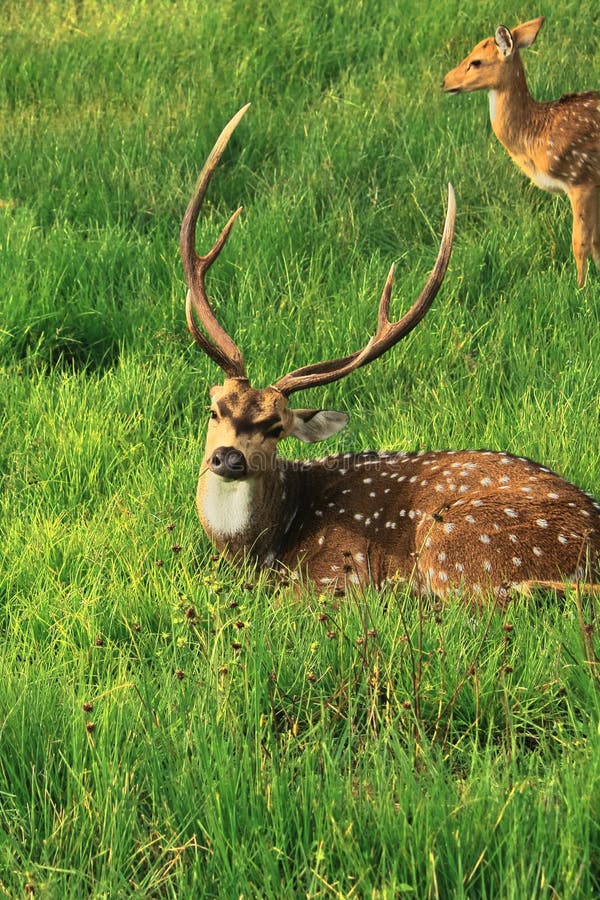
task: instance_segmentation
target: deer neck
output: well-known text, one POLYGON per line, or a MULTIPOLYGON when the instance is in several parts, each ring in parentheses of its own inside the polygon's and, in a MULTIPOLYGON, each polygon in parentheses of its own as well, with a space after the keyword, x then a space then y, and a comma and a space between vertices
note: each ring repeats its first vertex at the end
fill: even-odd
POLYGON ((271 566, 276 559, 278 550, 293 522, 297 511, 300 487, 296 473, 287 470, 282 460, 276 458, 276 465, 272 470, 248 479, 228 481, 210 472, 203 475, 198 481, 197 502, 198 512, 205 530, 218 551, 232 557, 245 556, 262 566, 271 566))
POLYGON ((510 64, 510 69, 507 75, 497 87, 489 90, 490 118, 494 133, 511 155, 517 155, 528 151, 531 140, 535 135, 540 109, 543 105, 534 100, 529 91, 526 81, 525 73, 520 59, 518 55, 510 64))

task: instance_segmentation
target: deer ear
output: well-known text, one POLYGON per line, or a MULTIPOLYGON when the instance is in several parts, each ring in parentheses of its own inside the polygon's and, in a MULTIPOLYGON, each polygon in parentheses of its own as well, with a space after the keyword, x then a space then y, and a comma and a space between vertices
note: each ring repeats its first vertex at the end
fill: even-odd
POLYGON ((504 58, 508 58, 513 52, 515 48, 515 44, 510 30, 505 25, 499 25, 496 30, 494 40, 499 51, 504 58))
POLYGON ((295 409, 290 411, 293 416, 293 425, 289 434, 307 443, 311 443, 323 440, 339 432, 347 423, 349 418, 347 414, 328 410, 295 409))
POLYGON ((516 49, 525 49, 530 47, 534 42, 544 21, 544 17, 540 17, 519 25, 512 30, 512 36, 516 49))

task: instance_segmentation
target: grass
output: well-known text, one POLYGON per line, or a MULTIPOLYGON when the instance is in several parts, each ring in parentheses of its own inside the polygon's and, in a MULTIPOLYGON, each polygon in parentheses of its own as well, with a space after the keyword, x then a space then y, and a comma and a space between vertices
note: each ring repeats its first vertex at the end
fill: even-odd
MULTIPOLYGON (((485 1, 472 18, 459 3, 314 2, 48 2, 7 0, 0 39, 0 474, 0 895, 48 897, 588 897, 600 892, 600 703, 595 609, 577 596, 526 598, 504 610, 418 603, 399 590, 332 601, 309 591, 301 600, 213 559, 192 507, 209 387, 219 376, 186 335, 177 240, 180 220, 200 165, 222 125, 245 101, 253 101, 212 186, 199 240, 206 246, 239 202, 246 209, 209 283, 220 316, 242 346, 254 384, 264 385, 288 369, 360 345, 374 324, 375 304, 390 262, 397 260, 396 310, 416 296, 435 257, 449 179, 458 199, 457 238, 448 279, 427 320, 395 351, 347 380, 303 396, 301 403, 349 410, 352 424, 325 449, 487 446, 532 456, 599 495, 600 279, 593 270, 583 291, 576 290, 567 203, 529 186, 491 135, 484 96, 444 97, 438 88, 444 73, 497 24, 497 11, 485 1)), ((502 13, 508 25, 546 11, 549 19, 525 61, 532 90, 540 99, 600 85, 589 2, 527 11, 510 0, 502 13)))

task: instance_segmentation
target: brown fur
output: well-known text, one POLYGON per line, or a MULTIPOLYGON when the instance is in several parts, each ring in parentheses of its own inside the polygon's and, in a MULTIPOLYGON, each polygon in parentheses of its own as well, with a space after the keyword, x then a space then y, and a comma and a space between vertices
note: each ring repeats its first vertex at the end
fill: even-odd
POLYGON ((537 463, 507 454, 483 451, 343 454, 317 461, 287 461, 276 455, 277 440, 289 433, 291 414, 285 399, 270 387, 261 392, 230 380, 213 391, 213 401, 231 411, 229 416, 211 424, 198 492, 198 513, 216 548, 233 558, 248 557, 262 566, 289 573, 293 578, 308 579, 324 590, 343 590, 349 585, 382 585, 390 579, 405 581, 418 591, 430 591, 441 597, 459 589, 471 595, 492 593, 501 598, 514 586, 525 583, 591 581, 597 576, 600 557, 600 505, 579 489, 537 463), (225 536, 207 522, 206 493, 210 480, 219 478, 208 470, 213 449, 224 444, 239 447, 251 462, 251 472, 241 492, 251 491, 251 511, 243 529, 225 536), (268 439, 255 422, 275 413, 287 424, 278 439, 268 439))
POLYGON ((487 38, 479 43, 459 65, 447 73, 443 82, 443 90, 452 93, 480 90, 490 91, 490 118, 494 132, 513 160, 537 186, 550 191, 566 193, 571 203, 573 215, 573 249, 580 288, 585 284, 588 256, 600 267, 600 92, 568 93, 556 101, 538 102, 529 93, 519 52, 533 43, 543 22, 542 17, 518 26, 510 32, 500 25, 495 38, 487 38))

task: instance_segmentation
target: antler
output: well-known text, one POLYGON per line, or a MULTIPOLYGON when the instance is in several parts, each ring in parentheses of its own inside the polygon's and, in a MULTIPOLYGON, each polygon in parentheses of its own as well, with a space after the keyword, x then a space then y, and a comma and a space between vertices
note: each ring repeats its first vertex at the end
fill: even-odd
POLYGON ((287 397, 296 391, 329 383, 340 379, 362 366, 379 357, 411 331, 422 319, 429 309, 444 279, 450 258, 453 242, 456 211, 456 205, 453 187, 448 184, 448 208, 440 247, 434 267, 418 299, 403 317, 398 321, 391 323, 388 316, 395 267, 392 265, 384 287, 379 306, 377 331, 364 348, 348 356, 333 360, 316 363, 295 370, 279 379, 273 386, 287 397))
POLYGON ((229 377, 246 378, 244 361, 240 350, 216 319, 208 298, 205 285, 205 274, 220 253, 228 238, 233 224, 241 211, 241 207, 235 211, 221 232, 211 250, 203 257, 197 253, 195 247, 195 232, 200 211, 208 186, 228 141, 250 104, 247 104, 234 116, 222 131, 206 161, 198 180, 194 194, 190 201, 183 219, 180 234, 180 243, 183 266, 188 287, 186 302, 186 317, 189 330, 196 341, 207 355, 222 368, 229 377), (194 318, 194 312, 207 334, 208 338, 201 332, 194 318))

